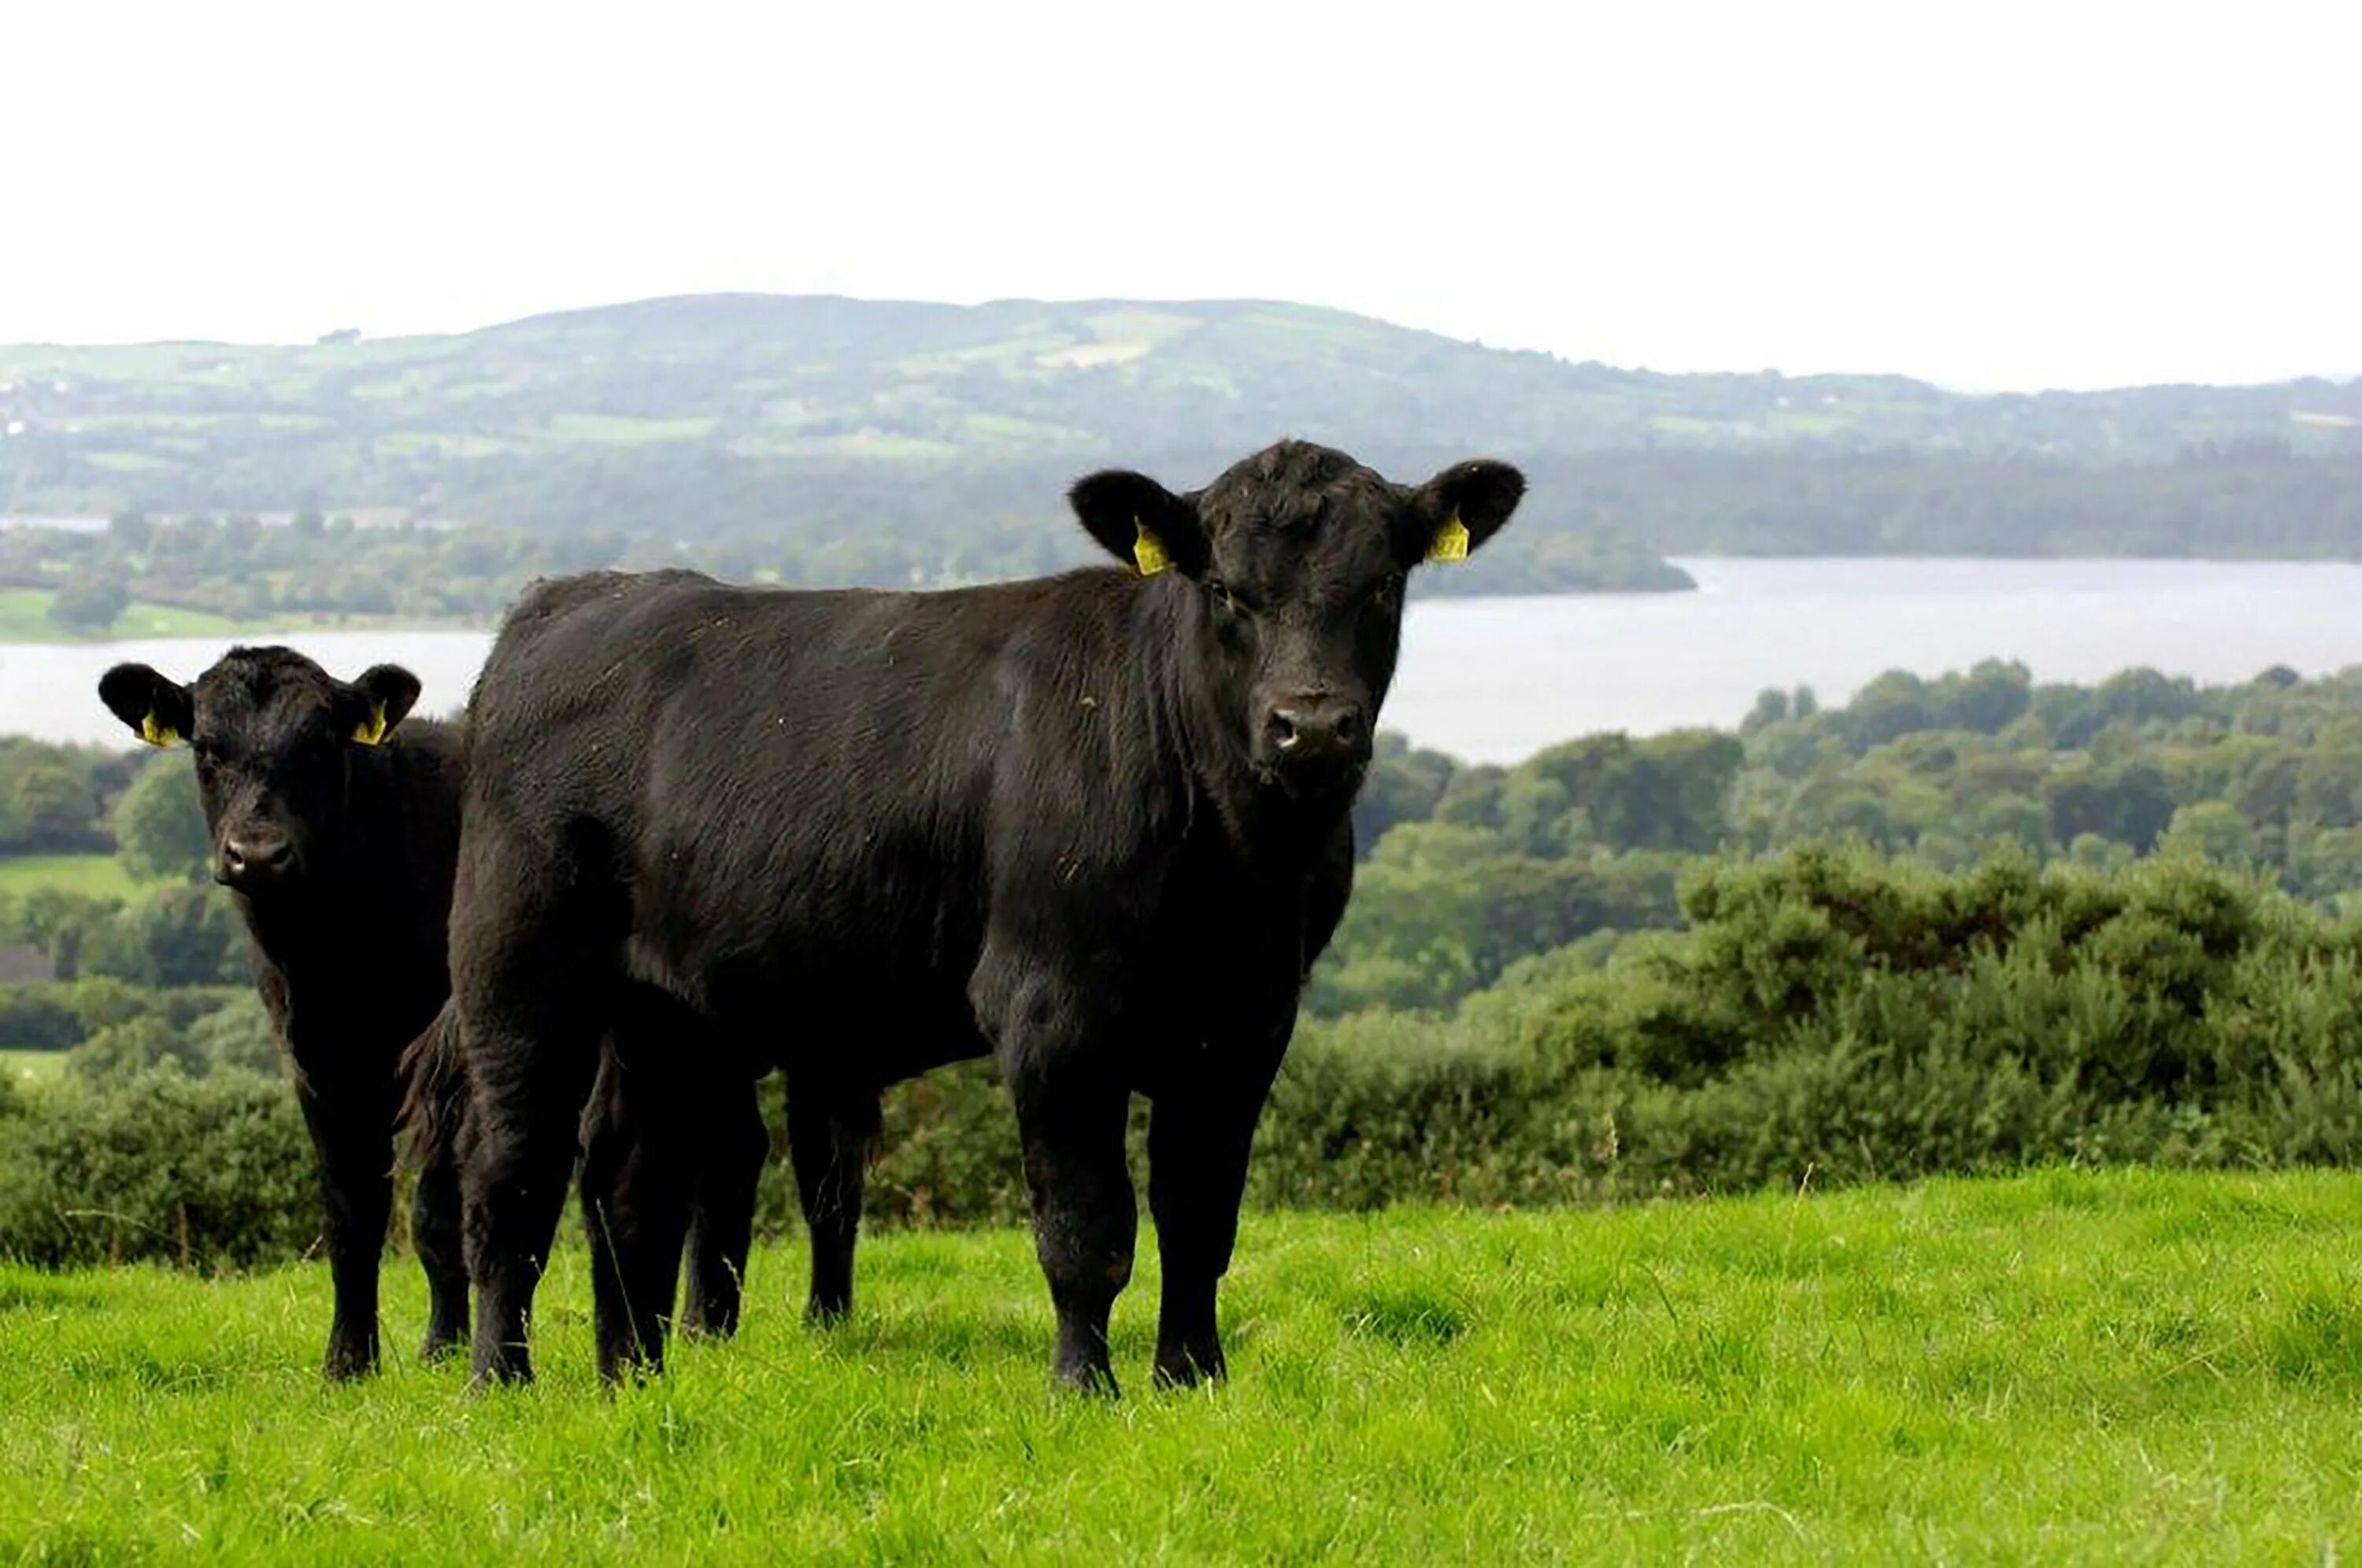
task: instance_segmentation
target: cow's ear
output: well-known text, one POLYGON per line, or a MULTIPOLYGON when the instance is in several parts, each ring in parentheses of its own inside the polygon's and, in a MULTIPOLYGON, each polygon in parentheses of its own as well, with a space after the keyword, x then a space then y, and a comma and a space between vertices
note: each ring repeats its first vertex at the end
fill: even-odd
POLYGON ((1516 468, 1497 460, 1475 459, 1452 465, 1414 491, 1397 540, 1397 551, 1407 567, 1420 561, 1458 561, 1484 544, 1509 520, 1525 491, 1525 479, 1516 468))
POLYGON ((368 746, 382 744, 412 709, 420 694, 421 683, 414 674, 398 666, 381 665, 371 668, 339 691, 339 723, 355 743, 368 746))
POLYGON ((1103 470, 1076 481, 1069 491, 1069 502, 1083 525, 1104 548, 1144 577, 1173 568, 1192 578, 1203 572, 1210 558, 1204 530, 1194 499, 1171 492, 1151 478, 1128 470, 1103 470))
POLYGON ((188 690, 144 664, 121 664, 111 668, 100 679, 98 694, 111 712, 147 744, 160 747, 171 745, 193 730, 193 704, 188 690))

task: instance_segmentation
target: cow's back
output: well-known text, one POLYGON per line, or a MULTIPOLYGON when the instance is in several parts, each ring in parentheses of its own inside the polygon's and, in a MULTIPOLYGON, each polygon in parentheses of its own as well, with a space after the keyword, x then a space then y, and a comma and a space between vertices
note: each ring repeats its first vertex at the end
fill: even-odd
POLYGON ((996 856, 1040 854, 1054 874, 1064 834, 1109 845, 1138 839, 1172 762, 1127 622, 1143 586, 1104 570, 949 593, 739 590, 690 574, 597 575, 537 588, 510 616, 470 707, 469 834, 519 834, 623 895, 632 971, 720 1014, 745 1017, 793 999, 800 1015, 936 1029, 966 1027, 966 981, 984 933, 996 856))

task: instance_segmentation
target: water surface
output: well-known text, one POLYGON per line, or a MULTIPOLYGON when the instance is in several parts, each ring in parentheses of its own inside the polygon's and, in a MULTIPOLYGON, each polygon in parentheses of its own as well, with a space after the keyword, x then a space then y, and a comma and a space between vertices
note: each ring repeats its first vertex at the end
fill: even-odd
MULTIPOLYGON (((2275 664, 2315 675, 2362 662, 2362 566, 2340 563, 1888 559, 1683 558, 1700 591, 1664 595, 1598 594, 1415 602, 1408 613, 1402 669, 1383 722, 1424 744, 1479 760, 1510 761, 1564 737, 1604 728, 1651 733, 1685 725, 1736 723, 1765 686, 1812 685, 1825 702, 1841 701, 1880 671, 1899 667, 1932 676, 1994 656, 2022 659, 2041 680, 2092 681, 2136 664, 2214 682, 2245 679, 2275 664)), ((137 658, 186 679, 217 657, 226 639, 167 639, 105 645, 0 645, 0 731, 64 740, 118 742, 126 736, 95 698, 96 679, 113 662, 137 658)), ((381 660, 405 664, 423 679, 425 712, 447 711, 462 703, 491 639, 482 632, 321 632, 281 637, 344 676, 381 660)))

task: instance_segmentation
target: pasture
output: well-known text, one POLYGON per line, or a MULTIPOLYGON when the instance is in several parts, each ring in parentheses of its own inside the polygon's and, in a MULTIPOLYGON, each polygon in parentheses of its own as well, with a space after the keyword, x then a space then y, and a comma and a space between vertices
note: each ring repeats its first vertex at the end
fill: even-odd
POLYGON ((0 1269, 0 1561, 112 1561, 182 1551, 335 1561, 2334 1561, 2362 1547, 2362 1176, 2053 1171, 2019 1177, 1586 1211, 1250 1215, 1222 1307, 1234 1382, 1217 1393, 1159 1394, 1146 1381, 1157 1273, 1150 1237, 1115 1322, 1120 1405, 1053 1395, 1045 1378, 1051 1317, 1028 1239, 1013 1231, 889 1234, 866 1242, 855 1320, 827 1334, 800 1325, 800 1246, 759 1250, 741 1341, 679 1350, 665 1379, 606 1397, 592 1381, 585 1254, 562 1251, 540 1297, 538 1386, 471 1394, 460 1367, 411 1362, 424 1292, 406 1260, 390 1268, 390 1369, 371 1384, 330 1389, 315 1370, 329 1283, 320 1264, 214 1281, 149 1268, 59 1275, 0 1269))
POLYGON ((143 602, 134 602, 104 632, 65 630, 48 618, 54 594, 47 590, 20 588, 0 591, 0 643, 55 643, 141 637, 193 637, 226 635, 254 629, 242 622, 204 612, 143 602))
POLYGON ((21 1082, 49 1078, 62 1072, 67 1053, 61 1050, 15 1049, 0 1045, 0 1078, 21 1082))
POLYGON ((21 896, 44 889, 87 897, 131 898, 147 887, 132 877, 116 856, 102 854, 0 856, 0 894, 21 896))

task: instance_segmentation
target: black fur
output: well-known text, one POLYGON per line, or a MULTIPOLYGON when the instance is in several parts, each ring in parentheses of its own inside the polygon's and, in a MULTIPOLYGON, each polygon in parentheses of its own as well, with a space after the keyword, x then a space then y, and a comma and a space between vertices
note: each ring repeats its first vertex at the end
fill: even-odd
MULTIPOLYGON (((378 1275, 392 1202, 392 1153, 405 1047, 434 1020, 447 995, 446 933, 464 765, 459 734, 447 724, 402 722, 418 690, 415 679, 382 666, 351 685, 333 679, 309 659, 288 649, 236 647, 185 689, 145 666, 116 666, 100 681, 101 698, 137 734, 149 715, 195 747, 199 793, 213 837, 215 877, 230 884, 248 933, 257 984, 287 1057, 321 1170, 336 1307, 325 1364, 332 1378, 372 1370, 379 1354, 378 1275), (390 733, 375 745, 353 738, 381 701, 390 733)), ((457 1343, 467 1325, 467 1277, 458 1249, 453 1169, 423 1173, 413 1223, 431 1291, 428 1351, 457 1343)))
MULTIPOLYGON (((453 912, 455 988, 475 1093, 464 1179, 468 1253, 478 1292, 477 1376, 529 1376, 526 1322, 562 1198, 571 1112, 594 1085, 601 1021, 648 986, 741 1041, 767 1030, 789 1077, 791 1151, 812 1236, 812 1316, 846 1310, 863 1172, 883 1086, 949 1060, 994 1053, 1014 1097, 1039 1252, 1059 1321, 1054 1370, 1071 1385, 1112 1390, 1106 1321, 1131 1267, 1136 1204, 1122 1156, 1128 1097, 1153 1098, 1151 1198, 1164 1269, 1155 1372, 1180 1383, 1223 1372, 1214 1299, 1231 1253, 1252 1131, 1289 1036, 1306 969, 1331 935, 1351 888, 1350 805, 1396 658, 1405 576, 1455 513, 1478 544, 1507 520, 1523 481, 1504 464, 1462 464, 1417 490, 1391 483, 1341 453, 1289 441, 1240 463, 1202 491, 1178 496, 1138 474, 1093 475, 1071 495, 1085 527, 1126 562, 1145 524, 1175 564, 1164 575, 1103 569, 938 594, 731 589, 690 573, 594 574, 537 586, 511 612, 471 699, 472 768, 453 912)), ((661 1360, 661 1304, 638 1299, 630 1280, 663 1271, 624 1255, 620 1289, 598 1301, 602 1372, 661 1360)), ((733 1069, 698 1030, 680 1030, 668 1051, 647 1039, 645 1069, 683 1086, 682 1116, 733 1069)), ((644 1214, 652 1255, 678 1225, 644 1214)))
MULTIPOLYGON (((409 672, 382 665, 345 684, 291 649, 236 647, 186 688, 141 665, 116 666, 100 680, 101 698, 133 732, 188 739, 196 752, 199 793, 212 835, 215 877, 230 886, 248 933, 257 984, 287 1057, 321 1170, 336 1305, 325 1367, 339 1379, 370 1371, 379 1357, 378 1272, 392 1205, 392 1149, 399 1121, 410 1119, 419 1178, 413 1210, 413 1240, 430 1285, 429 1356, 457 1345, 468 1331, 467 1273, 462 1253, 455 1131, 465 1099, 465 1060, 442 1011, 448 989, 447 931, 465 763, 460 733, 450 725, 405 720, 420 688, 409 672)), ((734 1320, 740 1246, 725 1306, 734 1320)), ((753 1174, 741 1201, 751 1210, 753 1174)))

